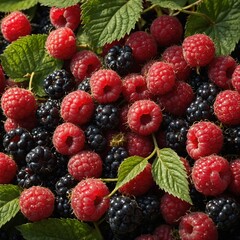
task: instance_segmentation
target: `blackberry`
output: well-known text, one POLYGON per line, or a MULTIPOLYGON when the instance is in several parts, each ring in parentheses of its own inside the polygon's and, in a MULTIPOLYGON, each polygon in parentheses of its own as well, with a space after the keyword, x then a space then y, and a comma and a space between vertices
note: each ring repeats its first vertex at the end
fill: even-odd
POLYGON ((46 129, 42 126, 38 126, 40 127, 36 127, 31 130, 31 132, 33 139, 35 143, 35 145, 44 146, 51 146, 52 144, 51 136, 52 138, 52 136, 47 129, 46 129))
POLYGON ((142 212, 136 201, 136 200, 126 196, 120 196, 114 195, 110 200, 110 206, 107 213, 108 220, 110 227, 114 234, 118 234, 120 235, 130 233, 134 231, 142 222, 143 217, 142 212))
POLYGON ((54 175, 56 179, 57 179, 65 175, 65 173, 66 175, 68 171, 67 164, 68 166, 69 156, 65 155, 63 155, 59 153, 54 149, 56 148, 53 148, 52 151, 53 154, 56 159, 56 167, 54 171, 54 175))
POLYGON ((105 56, 104 60, 106 67, 111 69, 115 71, 120 75, 123 75, 128 74, 133 64, 133 58, 132 49, 128 46, 127 45, 123 46, 116 45, 109 49, 108 53, 105 56))
POLYGON ((66 197, 60 196, 56 196, 55 199, 55 215, 56 213, 57 217, 70 218, 74 218, 73 210, 72 209, 70 203, 70 199, 69 199, 66 197))
POLYGON ((202 99, 206 100, 207 101, 212 104, 213 104, 217 95, 220 91, 218 87, 213 83, 209 82, 204 82, 197 88, 196 93, 196 95, 202 97, 202 99))
POLYGON ((184 154, 186 151, 186 143, 187 137, 186 137, 188 129, 189 129, 189 125, 187 121, 185 119, 177 118, 178 119, 173 119, 169 124, 166 131, 166 145, 171 148, 175 151, 180 155, 184 154))
POLYGON ((62 69, 63 70, 56 70, 45 78, 43 82, 43 86, 46 93, 50 98, 55 99, 60 99, 73 90, 75 86, 75 81, 66 70, 62 69))
POLYGON ((10 43, 6 40, 4 38, 1 34, 0 36, 0 54, 2 54, 6 48, 10 43))
POLYGON ((34 143, 33 139, 31 135, 26 129, 22 128, 16 128, 6 133, 3 137, 3 146, 6 153, 13 156, 14 160, 20 165, 24 164, 25 158, 29 151, 34 147, 34 143))
POLYGON ((107 144, 107 140, 103 134, 100 128, 95 125, 92 124, 88 126, 87 127, 85 130, 85 134, 87 142, 90 148, 95 151, 99 153, 100 152, 101 152, 106 149, 107 144))
POLYGON ((90 82, 90 78, 86 78, 80 83, 79 84, 77 88, 78 88, 78 89, 86 92, 91 93, 90 82))
POLYGON ((237 202, 234 198, 228 197, 218 197, 208 201, 206 205, 205 212, 211 217, 218 229, 219 230, 225 231, 230 229, 235 223, 237 223, 240 218, 240 208, 237 202))
POLYGON ((201 85, 203 84, 201 83, 208 82, 208 76, 207 78, 206 73, 197 73, 196 71, 192 71, 192 72, 188 80, 188 82, 193 89, 195 93, 196 91, 200 86, 201 85))
POLYGON ((58 100, 48 99, 47 101, 40 104, 37 109, 36 114, 37 119, 39 123, 39 125, 43 126, 48 130, 53 131, 56 127, 58 125, 62 122, 62 120, 60 116, 60 103, 58 100))
POLYGON ((55 187, 55 191, 58 196, 62 196, 64 197, 70 194, 71 189, 77 184, 77 181, 68 173, 64 176, 63 176, 56 182, 55 187))
POLYGON ((194 186, 190 186, 190 196, 193 203, 192 208, 193 206, 194 211, 203 211, 205 210, 206 202, 208 201, 207 197, 202 194, 203 193, 198 192, 194 186))
POLYGON ((240 127, 236 126, 237 127, 226 127, 223 132, 224 139, 224 143, 223 148, 222 150, 224 154, 239 154, 240 152, 240 127))

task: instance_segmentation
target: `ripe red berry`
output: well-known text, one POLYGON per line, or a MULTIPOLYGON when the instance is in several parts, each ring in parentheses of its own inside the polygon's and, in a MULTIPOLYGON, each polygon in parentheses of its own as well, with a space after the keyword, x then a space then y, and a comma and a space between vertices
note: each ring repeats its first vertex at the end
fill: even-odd
POLYGON ((232 75, 232 84, 235 90, 239 92, 240 94, 240 65, 238 65, 235 69, 232 75))
POLYGON ((160 239, 163 240, 173 240, 173 229, 171 225, 166 224, 162 224, 158 226, 157 226, 154 231, 153 234, 158 240, 160 239))
POLYGON ((240 159, 236 159, 234 160, 229 163, 230 169, 232 173, 232 179, 228 187, 228 190, 232 193, 237 196, 240 196, 240 159))
POLYGON ((0 64, 0 95, 3 93, 7 83, 4 73, 2 66, 0 64))

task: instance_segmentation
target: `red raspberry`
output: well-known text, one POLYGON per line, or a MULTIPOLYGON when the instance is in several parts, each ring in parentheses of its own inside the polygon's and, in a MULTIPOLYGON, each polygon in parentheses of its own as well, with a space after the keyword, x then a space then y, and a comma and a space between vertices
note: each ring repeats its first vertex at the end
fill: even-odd
POLYGON ((142 66, 141 70, 141 74, 145 77, 147 77, 148 72, 151 66, 156 62, 158 61, 156 60, 151 60, 147 62, 142 66))
POLYGON ((123 186, 119 188, 119 192, 125 195, 141 196, 142 195, 149 191, 154 184, 154 182, 151 171, 152 167, 150 163, 147 163, 147 165, 143 171, 141 172, 134 178, 127 183, 123 185, 123 186))
POLYGON ((60 110, 61 116, 62 117, 64 121, 69 122, 80 125, 84 124, 88 122, 92 116, 94 112, 94 103, 92 98, 90 94, 84 91, 80 90, 76 90, 71 92, 64 97, 62 101, 60 110))
POLYGON ((72 58, 70 62, 70 68, 71 72, 75 78, 77 82, 78 83, 82 82, 85 78, 89 77, 96 71, 100 69, 102 65, 100 60, 97 55, 93 52, 89 50, 83 50, 78 52, 72 57, 72 58))
POLYGON ((166 62, 173 65, 174 70, 176 75, 176 78, 181 81, 186 81, 189 77, 191 72, 191 68, 190 68, 185 60, 183 55, 183 51, 182 46, 172 45, 174 46, 171 46, 166 49, 165 50, 162 55, 162 61, 166 62))
POLYGON ((0 66, 0 95, 4 92, 6 85, 7 84, 3 69, 1 65, 0 66))
POLYGON ((208 156, 199 158, 199 159, 195 161, 192 170, 192 180, 197 191, 207 196, 216 196, 224 192, 230 183, 232 179, 232 174, 230 169, 229 162, 224 158, 220 156, 216 155, 210 155, 208 156))
POLYGON ((85 141, 85 137, 84 133, 82 129, 76 125, 71 123, 64 123, 58 126, 57 126, 53 134, 53 144, 57 151, 62 154, 65 155, 73 155, 77 153, 83 149, 84 147, 85 141))
POLYGON ((81 151, 75 155, 70 158, 68 164, 68 171, 76 180, 80 181, 84 179, 85 178, 98 178, 101 176, 102 172, 102 160, 100 156, 96 153, 91 151, 86 150, 82 151, 81 151))
POLYGON ((50 217, 53 212, 55 199, 54 194, 47 188, 39 186, 33 186, 27 189, 26 189, 21 193, 19 201, 20 209, 23 215, 30 221, 34 222, 42 220, 47 218, 50 217))
POLYGON ((188 214, 183 217, 182 218, 179 224, 179 233, 181 240, 217 240, 218 238, 218 232, 216 227, 212 219, 206 214, 202 212, 193 212, 188 214))
POLYGON ((128 112, 127 117, 128 124, 131 130, 141 135, 149 135, 158 130, 159 126, 161 125, 162 119, 162 113, 160 108, 154 101, 148 100, 138 100, 131 105, 128 112))
POLYGON ((51 31, 47 38, 45 45, 46 48, 48 52, 52 57, 63 60, 72 58, 73 54, 74 55, 77 50, 76 43, 76 38, 74 33, 70 28, 64 27, 62 27, 55 30, 51 31))
POLYGON ((115 71, 108 69, 100 69, 93 74, 90 79, 90 83, 91 91, 93 98, 100 103, 110 103, 116 101, 119 97, 122 91, 122 81, 120 77, 115 71))
POLYGON ((236 159, 232 161, 231 161, 229 165, 230 167, 230 169, 232 173, 232 180, 229 185, 228 188, 228 190, 232 193, 237 196, 240 196, 240 159, 236 159))
POLYGON ((224 90, 217 95, 213 106, 214 108, 214 112, 218 119, 220 121, 224 124, 229 125, 236 125, 240 124, 240 95, 237 91, 229 90, 224 90))
POLYGON ((232 85, 231 78, 232 80, 232 75, 235 69, 237 64, 235 60, 230 56, 218 56, 220 57, 215 57, 208 67, 208 76, 210 80, 218 86, 223 89, 232 89, 232 85))
POLYGON ((163 217, 166 223, 171 224, 177 224, 182 216, 186 214, 186 213, 190 208, 191 206, 192 205, 187 202, 180 199, 168 193, 166 193, 162 196, 160 204, 160 210, 163 217))
POLYGON ((100 179, 89 178, 84 180, 80 182, 73 188, 71 196, 71 206, 75 215, 79 220, 84 221, 91 221, 89 222, 97 221, 103 216, 108 209, 110 204, 110 198, 106 197, 109 193, 109 191, 107 187, 100 179))
POLYGON ((232 84, 235 90, 239 92, 240 94, 240 65, 238 65, 235 69, 232 75, 232 84))
POLYGON ((1 21, 1 31, 3 35, 3 36, 7 41, 11 42, 16 40, 20 37, 28 35, 31 33, 31 25, 29 20, 25 14, 19 11, 15 11, 4 17, 1 21))
POLYGON ((189 129, 187 135, 186 149, 190 157, 196 160, 201 157, 207 156, 211 154, 215 154, 219 153, 222 148, 223 144, 223 134, 221 128, 215 124, 211 122, 205 121, 200 121, 200 122, 193 124, 189 129))
POLYGON ((194 93, 191 86, 185 82, 181 81, 177 81, 174 86, 172 90, 168 93, 160 96, 159 99, 159 105, 163 107, 165 111, 176 116, 183 116, 186 112, 187 109, 193 100, 194 98, 194 93))
POLYGON ((35 112, 37 105, 36 100, 33 93, 30 91, 23 88, 15 87, 6 90, 3 94, 1 98, 1 105, 3 112, 4 113, 6 117, 18 120, 25 119, 29 116, 32 116, 35 112))
POLYGON ((152 151, 153 151, 154 147, 152 139, 150 136, 146 136, 140 135, 136 133, 132 132, 127 132, 126 137, 126 146, 128 153, 129 156, 138 156, 145 157, 149 156, 152 151))
POLYGON ((189 65, 191 67, 199 67, 208 65, 211 62, 215 55, 215 48, 214 43, 210 37, 204 34, 195 34, 193 35, 185 38, 182 44, 183 50, 183 54, 186 61, 189 65))
POLYGON ((147 88, 147 85, 145 77, 139 74, 128 74, 123 80, 123 86, 122 93, 125 100, 129 102, 134 102, 138 100, 147 99, 148 99, 152 96, 147 88))
POLYGON ((157 55, 157 44, 155 40, 152 35, 146 32, 142 31, 136 31, 132 33, 131 33, 126 40, 125 45, 127 45, 130 47, 131 47, 135 61, 141 63, 146 62, 153 58, 157 55))
POLYGON ((155 228, 155 229, 153 233, 153 235, 157 237, 157 240, 174 240, 173 235, 173 231, 172 226, 171 226, 167 224, 162 224, 155 228))
POLYGON ((73 30, 74 31, 79 25, 81 21, 81 13, 80 6, 78 5, 75 5, 64 8, 60 8, 52 7, 49 14, 50 20, 52 24, 55 28, 66 27, 67 27, 73 30))
POLYGON ((17 171, 17 165, 15 161, 9 156, 4 153, 0 152, 0 184, 7 184, 11 182, 15 176, 17 171))
POLYGON ((180 21, 176 17, 167 15, 162 15, 158 17, 152 22, 152 23, 150 27, 150 31, 152 35, 160 46, 165 47, 171 46, 171 45, 175 44, 180 43, 183 33, 183 27, 180 21))
POLYGON ((147 86, 151 94, 156 95, 162 95, 172 90, 175 84, 176 77, 172 65, 162 62, 156 62, 149 68, 148 73, 146 78, 147 84, 147 86))

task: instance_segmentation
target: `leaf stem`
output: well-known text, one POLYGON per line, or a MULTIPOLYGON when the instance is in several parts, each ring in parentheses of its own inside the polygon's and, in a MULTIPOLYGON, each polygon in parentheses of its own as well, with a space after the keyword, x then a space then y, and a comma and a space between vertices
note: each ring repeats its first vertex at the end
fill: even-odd
POLYGON ((99 237, 99 240, 103 240, 103 237, 100 231, 97 223, 95 222, 93 222, 94 226, 99 237))
POLYGON ((107 182, 114 182, 118 181, 118 178, 101 178, 102 181, 107 182))
POLYGON ((188 9, 196 5, 200 4, 203 0, 199 0, 197 1, 182 8, 183 9, 188 9))
POLYGON ((32 84, 33 78, 35 73, 33 71, 30 76, 29 84, 28 88, 30 92, 32 89, 32 84))

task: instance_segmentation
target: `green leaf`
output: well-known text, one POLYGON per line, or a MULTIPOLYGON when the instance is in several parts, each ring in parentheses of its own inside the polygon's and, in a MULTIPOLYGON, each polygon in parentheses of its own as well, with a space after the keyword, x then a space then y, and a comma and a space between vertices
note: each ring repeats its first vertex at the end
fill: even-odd
POLYGON ((77 33, 76 37, 77 41, 77 46, 80 48, 88 48, 92 49, 93 47, 91 40, 91 38, 86 32, 83 28, 80 28, 78 32, 77 33))
POLYGON ((187 175, 185 168, 178 155, 172 149, 168 148, 164 148, 160 150, 158 150, 158 156, 154 161, 152 165, 152 171, 153 177, 155 181, 159 186, 160 188, 176 197, 180 198, 181 199, 190 203, 192 203, 189 193, 189 189, 187 175))
POLYGON ((48 36, 44 34, 32 35, 20 38, 9 45, 1 56, 0 55, 2 65, 7 75, 12 79, 17 82, 29 81, 31 77, 33 91, 37 95, 41 97, 45 95, 43 87, 43 82, 44 78, 55 70, 62 67, 63 62, 52 57, 48 55, 45 49, 45 42, 48 36))
POLYGON ((16 215, 19 211, 19 200, 20 192, 21 192, 19 187, 14 185, 8 184, 3 184, 5 185, 0 185, 0 228, 14 217, 16 216, 16 215))
POLYGON ((142 1, 138 0, 101 0, 88 0, 83 3, 81 7, 82 9, 82 17, 85 29, 88 36, 91 36, 93 44, 98 47, 104 46, 104 44, 109 43, 115 40, 119 40, 127 34, 134 28, 136 23, 139 19, 141 15, 142 7, 142 1))
POLYGON ((29 240, 76 240, 80 239, 89 240, 102 240, 100 236, 97 234, 96 230, 91 227, 86 223, 80 221, 76 219, 65 219, 49 218, 51 219, 44 220, 37 222, 24 224, 16 227, 23 235, 24 239, 29 240))
POLYGON ((0 12, 10 12, 18 10, 23 10, 28 9, 32 7, 38 3, 38 1, 36 0, 0 0, 0 12))
POLYGON ((168 8, 172 10, 178 10, 182 9, 182 7, 186 5, 187 0, 177 0, 173 1, 169 0, 171 1, 165 0, 148 0, 153 4, 155 4, 163 8, 168 8))
POLYGON ((198 6, 197 10, 197 14, 205 14, 208 18, 196 15, 192 15, 188 18, 186 26, 186 36, 192 35, 196 33, 205 33, 212 38, 215 44, 216 50, 216 55, 226 55, 230 54, 233 50, 236 44, 240 38, 240 0, 224 0, 220 1, 210 0, 205 0, 198 6))
POLYGON ((39 0, 39 1, 42 5, 52 7, 52 6, 56 7, 63 8, 75 5, 79 3, 81 1, 79 0, 39 0))
POLYGON ((118 189, 131 180, 144 170, 148 162, 148 160, 139 156, 133 156, 126 158, 120 165, 118 171, 118 181, 117 181, 115 189, 118 189))

